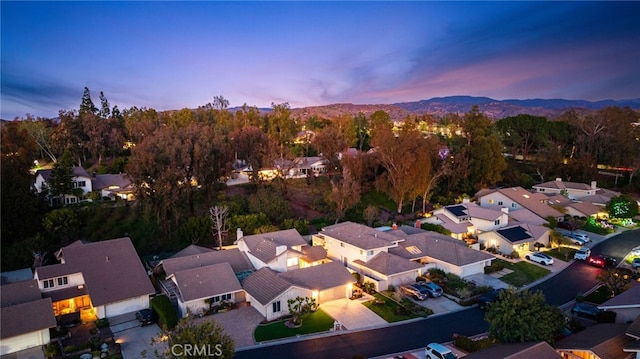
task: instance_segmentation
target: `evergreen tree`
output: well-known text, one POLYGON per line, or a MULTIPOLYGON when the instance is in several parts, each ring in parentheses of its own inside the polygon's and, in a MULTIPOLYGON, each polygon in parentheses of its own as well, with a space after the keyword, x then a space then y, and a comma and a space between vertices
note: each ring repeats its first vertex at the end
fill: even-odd
POLYGON ((101 104, 100 117, 105 118, 109 118, 111 112, 110 108, 109 103, 103 92, 101 91, 99 96, 101 104))
POLYGON ((84 90, 81 103, 80 106, 79 112, 81 115, 85 113, 87 113, 96 114, 98 110, 95 106, 91 98, 90 91, 88 87, 84 87, 84 90))

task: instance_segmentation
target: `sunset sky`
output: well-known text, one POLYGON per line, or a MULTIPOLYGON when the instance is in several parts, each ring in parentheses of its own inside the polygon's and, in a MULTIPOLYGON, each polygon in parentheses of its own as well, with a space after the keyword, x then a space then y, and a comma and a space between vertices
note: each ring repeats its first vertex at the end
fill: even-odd
POLYGON ((487 96, 497 99, 557 98, 594 100, 640 98, 640 2, 200 2, 1 2, 1 118, 10 119, 30 113, 36 116, 55 117, 60 109, 78 109, 84 86, 89 88, 97 105, 99 92, 103 91, 111 104, 123 109, 132 106, 166 109, 194 108, 212 101, 214 96, 222 95, 234 106, 270 107, 271 103, 289 102, 291 108, 349 102, 359 104, 406 102, 451 95, 487 96))

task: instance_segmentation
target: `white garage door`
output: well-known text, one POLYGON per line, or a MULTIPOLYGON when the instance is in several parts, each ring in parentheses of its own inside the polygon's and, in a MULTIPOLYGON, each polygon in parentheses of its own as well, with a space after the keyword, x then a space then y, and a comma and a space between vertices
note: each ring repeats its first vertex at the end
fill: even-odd
MULTIPOLYGON (((29 333, 9 338, 2 339, 2 345, 0 345, 0 355, 3 355, 43 345, 42 340, 41 331, 37 331, 35 332, 29 333)), ((47 330, 47 337, 48 335, 48 328, 47 330)))
POLYGON ((105 306, 105 317, 112 317, 123 314, 130 313, 149 307, 148 297, 143 297, 135 298, 123 301, 112 303, 105 306))
POLYGON ((339 286, 337 287, 331 288, 326 290, 320 291, 319 296, 319 302, 321 303, 338 299, 346 298, 346 290, 345 286, 339 286))

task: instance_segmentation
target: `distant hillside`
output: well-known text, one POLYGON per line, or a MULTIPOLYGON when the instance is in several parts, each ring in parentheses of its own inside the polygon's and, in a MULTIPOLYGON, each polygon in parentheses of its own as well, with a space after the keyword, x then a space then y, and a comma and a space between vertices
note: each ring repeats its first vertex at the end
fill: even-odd
POLYGON ((485 97, 459 96, 450 96, 448 97, 438 97, 420 101, 389 104, 368 105, 348 104, 335 104, 292 109, 293 114, 305 118, 316 116, 323 118, 334 118, 345 114, 354 115, 360 112, 369 115, 377 110, 383 110, 390 114, 391 120, 400 120, 411 114, 429 114, 437 116, 443 116, 450 113, 463 114, 469 112, 474 105, 478 106, 480 111, 490 118, 499 119, 524 113, 538 116, 542 116, 552 119, 557 117, 569 109, 575 109, 579 112, 590 112, 610 106, 629 107, 640 111, 640 99, 622 100, 609 100, 597 101, 554 99, 534 99, 520 100, 516 99, 498 100, 485 97))

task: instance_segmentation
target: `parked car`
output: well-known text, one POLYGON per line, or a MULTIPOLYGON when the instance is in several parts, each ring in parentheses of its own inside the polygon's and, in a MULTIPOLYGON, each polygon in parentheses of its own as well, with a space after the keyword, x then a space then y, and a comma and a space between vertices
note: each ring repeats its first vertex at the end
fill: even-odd
POLYGON ((425 355, 426 359, 458 359, 457 355, 448 348, 443 345, 436 343, 429 343, 425 349, 425 355))
POLYGON ((640 257, 636 258, 634 258, 631 264, 631 265, 633 269, 636 269, 640 268, 640 257))
POLYGON ((597 319, 598 313, 602 311, 594 305, 582 302, 578 302, 572 307, 571 312, 572 315, 577 316, 593 319, 597 319))
POLYGON ((630 255, 633 256, 640 256, 640 246, 636 246, 638 247, 635 247, 631 250, 630 255))
POLYGON ((587 241, 579 237, 576 237, 572 234, 564 234, 563 236, 572 242, 572 244, 580 246, 584 246, 587 242, 587 241))
POLYGON ((528 260, 545 265, 549 265, 553 264, 554 261, 552 257, 546 254, 537 252, 535 253, 528 254, 524 257, 528 260))
POLYGON ((406 285, 402 287, 401 286, 402 291, 406 294, 414 297, 414 299, 419 300, 423 300, 427 299, 428 293, 426 290, 417 285, 413 284, 411 285, 406 285))
POLYGON ((135 313, 135 315, 137 320, 140 322, 141 326, 143 326, 148 325, 153 323, 153 313, 151 309, 143 309, 135 313))
POLYGON ((560 221, 562 222, 558 222, 557 227, 567 229, 573 231, 577 229, 578 229, 578 227, 575 223, 567 221, 560 221))
POLYGON ((576 232, 572 233, 572 235, 573 238, 582 240, 587 243, 591 241, 590 237, 586 234, 581 232, 576 232))
POLYGON ((416 283, 427 291, 429 296, 433 298, 442 296, 443 292, 443 289, 438 285, 432 282, 419 282, 421 283, 416 283))
POLYGON ((503 288, 499 288, 484 294, 479 297, 477 302, 480 309, 484 310, 488 308, 491 304, 497 301, 501 292, 505 290, 503 288))
POLYGON ((602 268, 609 267, 615 267, 617 264, 617 260, 614 258, 607 256, 601 255, 597 255, 599 256, 593 256, 588 259, 588 263, 594 266, 602 268))
POLYGON ((589 248, 585 248, 583 247, 576 251, 574 255, 574 259, 579 260, 586 260, 590 257, 591 253, 590 249, 589 248))

